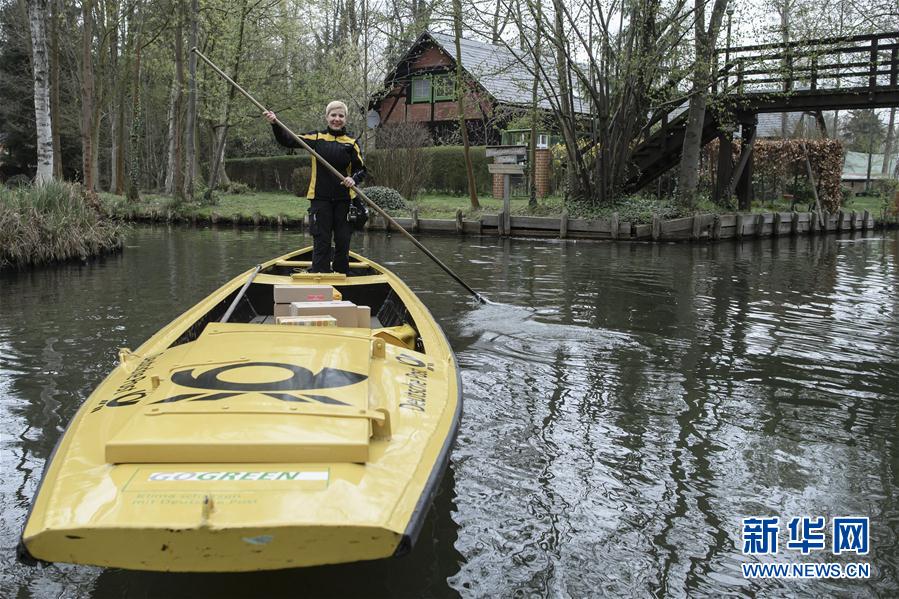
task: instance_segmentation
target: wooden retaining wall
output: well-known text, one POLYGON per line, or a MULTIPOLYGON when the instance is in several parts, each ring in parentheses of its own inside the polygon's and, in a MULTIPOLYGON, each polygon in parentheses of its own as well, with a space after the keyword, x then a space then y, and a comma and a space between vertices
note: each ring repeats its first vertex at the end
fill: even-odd
MULTIPOLYGON (((753 238, 826 232, 861 231, 899 225, 899 219, 877 222, 868 212, 842 211, 833 214, 823 213, 824 226, 818 226, 816 212, 782 212, 759 214, 700 214, 690 217, 667 220, 656 218, 649 224, 635 224, 619 221, 615 213, 608 219, 589 220, 569 218, 564 214, 559 218, 512 216, 509 220, 510 232, 505 231, 505 219, 503 214, 482 216, 476 220, 464 220, 460 209, 454 219, 421 219, 413 212, 412 217, 394 218, 399 224, 412 233, 463 234, 538 237, 636 241, 708 241, 736 238, 753 238)), ((154 210, 148 213, 129 215, 129 220, 152 222, 188 222, 196 225, 200 222, 223 225, 288 227, 308 231, 308 215, 300 220, 281 216, 267 217, 257 214, 251 216, 211 214, 210 218, 202 218, 195 215, 185 218, 171 211, 154 210)), ((384 218, 372 213, 365 228, 372 231, 386 230, 384 218)))
MULTIPOLYGON (((823 213, 824 226, 818 226, 818 215, 813 212, 781 212, 758 214, 700 214, 690 217, 667 220, 654 218, 652 224, 635 224, 619 221, 615 213, 608 219, 589 220, 569 218, 565 215, 559 218, 512 216, 510 220, 510 231, 506 233, 503 215, 484 215, 478 220, 463 220, 459 212, 456 219, 420 219, 416 217, 394 219, 402 226, 412 233, 467 233, 491 235, 532 236, 610 240, 693 241, 808 234, 818 232, 864 231, 884 224, 876 222, 868 210, 863 212, 841 211, 833 214, 823 213)), ((369 230, 382 230, 386 228, 383 218, 373 214, 365 228, 369 230)))

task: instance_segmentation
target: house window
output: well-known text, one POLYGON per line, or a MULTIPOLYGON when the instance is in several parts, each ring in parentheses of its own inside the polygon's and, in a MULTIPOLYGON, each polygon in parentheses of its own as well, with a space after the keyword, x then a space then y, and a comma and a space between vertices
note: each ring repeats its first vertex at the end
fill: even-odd
POLYGON ((438 75, 433 78, 433 87, 434 101, 455 100, 455 85, 452 77, 448 75, 438 75))
POLYGON ((431 81, 430 77, 425 76, 423 77, 414 77, 412 81, 411 102, 415 103, 422 102, 431 102, 431 81))
POLYGON ((549 134, 539 134, 537 140, 536 148, 545 149, 549 147, 549 134))

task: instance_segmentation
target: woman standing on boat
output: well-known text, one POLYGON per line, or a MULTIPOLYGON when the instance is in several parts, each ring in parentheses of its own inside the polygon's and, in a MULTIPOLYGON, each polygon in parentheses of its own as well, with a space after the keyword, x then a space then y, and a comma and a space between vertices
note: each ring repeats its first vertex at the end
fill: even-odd
MULTIPOLYGON (((310 184, 306 196, 312 202, 309 210, 310 230, 313 237, 313 257, 310 272, 349 272, 349 248, 354 224, 348 221, 350 205, 356 194, 351 188, 362 181, 367 173, 357 140, 347 134, 345 129, 347 108, 342 101, 331 101, 325 111, 326 129, 299 135, 307 144, 338 171, 347 175, 342 179, 338 179, 323 165, 319 169, 318 159, 312 161, 310 184), (334 246, 332 259, 332 237, 334 246)), ((272 111, 265 111, 264 116, 272 126, 275 138, 283 146, 297 148, 302 147, 284 128, 275 122, 276 116, 272 111)))

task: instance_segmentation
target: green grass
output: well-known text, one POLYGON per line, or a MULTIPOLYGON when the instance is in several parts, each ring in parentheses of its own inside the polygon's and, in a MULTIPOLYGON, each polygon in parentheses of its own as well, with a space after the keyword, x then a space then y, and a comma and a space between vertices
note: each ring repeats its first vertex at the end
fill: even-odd
MULTIPOLYGON (((155 215, 164 220, 169 211, 183 219, 190 219, 193 215, 200 219, 209 219, 213 213, 231 221, 235 215, 242 220, 249 220, 256 216, 269 220, 278 216, 289 219, 301 219, 306 213, 309 204, 307 200, 289 193, 261 192, 250 192, 241 194, 218 194, 217 205, 206 205, 184 202, 179 205, 171 197, 155 194, 142 194, 140 202, 131 203, 124 197, 106 193, 101 194, 101 200, 106 210, 111 214, 127 218, 155 215)), ((502 208, 503 200, 490 197, 479 197, 480 211, 473 211, 468 197, 430 194, 421 196, 416 202, 408 202, 410 210, 389 212, 394 216, 410 216, 412 207, 418 207, 420 218, 454 218, 457 209, 462 209, 465 218, 476 218, 482 214, 498 213, 502 208)), ((511 198, 512 214, 551 215, 561 213, 562 199, 557 197, 540 200, 537 210, 529 210, 527 198, 511 198)))
MULTIPOLYGON (((284 192, 249 192, 238 194, 217 194, 217 205, 183 202, 179 204, 169 197, 153 194, 144 194, 138 203, 130 203, 123 197, 101 193, 104 208, 111 215, 127 219, 144 218, 167 220, 169 214, 180 220, 212 220, 212 216, 222 222, 264 223, 273 222, 279 217, 288 222, 305 217, 309 203, 305 198, 284 192)), ((634 196, 621 199, 615 206, 596 207, 570 203, 567 208, 571 218, 603 219, 618 211, 620 222, 649 223, 655 213, 665 220, 693 214, 683 212, 675 203, 667 199, 658 200, 653 196, 634 196)), ((418 209, 419 218, 453 219, 460 208, 465 219, 476 219, 481 215, 499 213, 504 205, 502 199, 489 196, 479 196, 480 210, 472 210, 468 196, 454 196, 443 194, 424 194, 414 201, 407 201, 410 209, 389 211, 393 217, 409 217, 413 207, 418 209)), ((527 197, 513 197, 510 201, 512 213, 518 215, 559 217, 565 207, 562 197, 551 196, 539 200, 535 208, 529 207, 527 197)), ((881 215, 883 203, 881 197, 853 197, 844 209, 860 211, 867 209, 877 218, 881 215)), ((790 211, 792 205, 786 200, 755 202, 752 212, 790 211)), ((702 213, 729 212, 704 199, 700 201, 696 211, 702 213)), ((809 209, 806 204, 797 204, 795 208, 801 211, 809 209)))
MULTIPOLYGON (((880 217, 884 208, 884 196, 874 195, 872 196, 853 196, 845 200, 841 208, 846 211, 851 211, 862 212, 866 210, 876 218, 880 217)), ((778 211, 779 212, 786 212, 791 210, 792 205, 790 201, 781 199, 777 200, 767 200, 753 203, 752 212, 757 213, 778 211)), ((815 209, 813 200, 811 203, 805 202, 797 202, 794 209, 801 212, 815 209)))
POLYGON ((844 205, 844 209, 860 211, 868 210, 872 215, 879 216, 885 207, 884 196, 856 196, 849 199, 844 205))

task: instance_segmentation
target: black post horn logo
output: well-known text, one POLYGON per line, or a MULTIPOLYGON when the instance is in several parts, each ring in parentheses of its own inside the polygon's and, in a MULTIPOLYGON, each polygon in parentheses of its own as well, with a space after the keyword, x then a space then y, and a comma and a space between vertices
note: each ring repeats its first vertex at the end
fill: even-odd
POLYGON ((199 393, 182 394, 166 398, 152 403, 168 403, 186 400, 195 401, 211 401, 223 399, 251 392, 258 392, 282 401, 301 402, 315 402, 338 405, 349 405, 344 402, 320 394, 296 393, 303 391, 310 391, 348 386, 368 379, 367 375, 334 368, 325 368, 314 374, 308 369, 292 364, 269 362, 250 362, 217 367, 195 375, 193 367, 173 373, 171 381, 184 387, 218 392, 209 394, 199 393), (224 373, 251 367, 269 367, 282 369, 290 372, 291 376, 281 380, 266 382, 240 382, 223 380, 219 377, 224 373))

